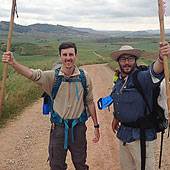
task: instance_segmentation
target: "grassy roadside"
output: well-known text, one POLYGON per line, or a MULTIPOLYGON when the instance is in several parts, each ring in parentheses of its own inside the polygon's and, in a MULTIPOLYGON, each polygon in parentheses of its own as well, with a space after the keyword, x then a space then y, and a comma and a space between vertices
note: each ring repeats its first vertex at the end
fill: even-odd
MULTIPOLYGON (((6 83, 4 98, 2 109, 2 112, 0 124, 0 128, 4 126, 9 119, 14 118, 19 114, 20 114, 23 109, 27 106, 34 102, 39 98, 40 98, 42 91, 39 87, 39 86, 34 83, 31 81, 25 78, 19 74, 12 68, 9 65, 8 67, 8 71, 6 83)), ((47 70, 49 67, 49 70, 51 66, 55 59, 53 58, 52 58, 49 60, 45 59, 37 61, 37 65, 36 62, 32 62, 31 60, 26 62, 26 60, 22 61, 24 59, 18 59, 18 57, 15 57, 19 60, 21 60, 19 62, 31 68, 39 68, 43 70, 47 70)), ((0 65, 3 71, 3 65, 1 62, 1 65, 0 65)), ((1 84, 1 80, 0 82, 1 84)))

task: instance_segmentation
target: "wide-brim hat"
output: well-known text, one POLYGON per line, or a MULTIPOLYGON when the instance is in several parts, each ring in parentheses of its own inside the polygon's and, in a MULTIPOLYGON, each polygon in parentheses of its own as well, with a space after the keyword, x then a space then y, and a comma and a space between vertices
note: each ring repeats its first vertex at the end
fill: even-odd
POLYGON ((129 54, 135 56, 136 56, 137 60, 140 56, 141 58, 141 56, 143 52, 142 50, 136 49, 128 45, 125 45, 123 46, 117 51, 111 53, 110 56, 113 60, 118 61, 118 59, 121 55, 125 54, 129 54))

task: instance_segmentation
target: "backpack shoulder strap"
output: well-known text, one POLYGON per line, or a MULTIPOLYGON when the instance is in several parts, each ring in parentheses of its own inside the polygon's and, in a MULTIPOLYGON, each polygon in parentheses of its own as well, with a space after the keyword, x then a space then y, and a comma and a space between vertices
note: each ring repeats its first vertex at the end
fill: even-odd
POLYGON ((85 70, 79 69, 80 73, 80 77, 81 81, 84 91, 84 97, 83 95, 84 102, 87 94, 86 80, 86 77, 84 71, 85 70))
POLYGON ((52 99, 54 100, 56 96, 57 93, 62 81, 62 77, 60 75, 59 77, 59 72, 61 68, 62 67, 58 68, 55 70, 55 74, 54 83, 52 91, 52 99))
POLYGON ((140 83, 139 82, 138 78, 138 74, 140 71, 141 70, 137 70, 133 73, 132 78, 132 80, 134 84, 134 86, 141 95, 146 104, 147 107, 150 113, 151 113, 151 109, 149 105, 147 100, 143 91, 143 89, 140 83))
POLYGON ((161 85, 157 86, 153 89, 153 101, 154 103, 158 103, 157 100, 158 97, 160 93, 160 86, 161 85))
MULTIPOLYGON (((145 130, 146 129, 142 128, 140 130, 140 138, 141 154, 141 170, 144 170, 145 169, 146 159, 146 137, 145 130)), ((151 112, 151 111, 148 103, 143 91, 143 89, 140 83, 139 82, 138 78, 138 74, 141 70, 139 69, 135 71, 132 76, 132 80, 134 84, 134 86, 141 95, 146 104, 146 106, 148 107, 150 114, 151 112)), ((145 111, 144 114, 145 116, 145 111)))

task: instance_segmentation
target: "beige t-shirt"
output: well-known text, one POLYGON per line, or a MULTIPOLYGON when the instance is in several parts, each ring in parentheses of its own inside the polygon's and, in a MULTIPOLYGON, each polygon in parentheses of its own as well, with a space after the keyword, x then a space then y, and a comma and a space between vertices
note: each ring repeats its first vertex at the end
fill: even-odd
MULTIPOLYGON (((84 90, 81 82, 62 82, 59 88, 56 96, 54 100, 54 103, 53 108, 55 112, 59 114, 61 118, 66 119, 70 119, 79 118, 81 115, 84 109, 84 105, 83 96, 84 90), (78 96, 76 90, 76 85, 77 83, 78 91, 78 96)), ((32 68, 33 75, 31 79, 33 81, 40 85, 46 93, 50 96, 52 95, 52 89, 54 84, 55 72, 54 70, 47 71, 37 70, 33 70, 32 68)), ((89 104, 94 102, 93 100, 92 83, 90 78, 87 72, 85 71, 84 71, 86 79, 87 94, 86 99, 86 104, 89 104)), ((75 66, 75 68, 74 73, 69 77, 72 78, 79 78, 80 74, 80 73, 79 69, 75 66)), ((58 75, 64 76, 63 70, 62 67, 58 75)))

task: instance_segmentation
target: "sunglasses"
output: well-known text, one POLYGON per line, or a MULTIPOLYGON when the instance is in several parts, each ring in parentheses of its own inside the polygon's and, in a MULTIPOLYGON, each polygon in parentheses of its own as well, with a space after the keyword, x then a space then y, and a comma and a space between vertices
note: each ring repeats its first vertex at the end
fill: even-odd
POLYGON ((136 57, 134 56, 131 56, 127 57, 121 57, 119 58, 119 62, 126 62, 124 61, 128 60, 128 62, 130 62, 134 61, 136 57))

